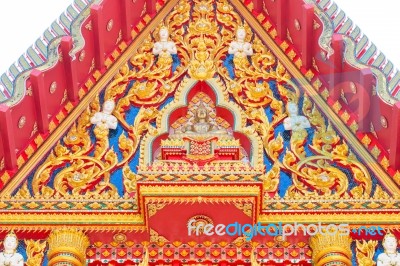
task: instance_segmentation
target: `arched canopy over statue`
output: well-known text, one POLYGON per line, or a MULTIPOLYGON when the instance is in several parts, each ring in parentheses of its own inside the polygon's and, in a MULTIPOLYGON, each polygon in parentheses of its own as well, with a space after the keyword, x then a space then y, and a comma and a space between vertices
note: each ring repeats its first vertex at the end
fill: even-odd
POLYGON ((192 87, 187 94, 187 100, 186 105, 174 110, 165 118, 168 122, 166 125, 166 133, 159 136, 153 141, 152 150, 154 150, 153 161, 159 162, 164 161, 171 161, 175 162, 182 161, 196 164, 200 166, 213 162, 239 161, 249 164, 251 157, 251 145, 248 137, 242 133, 235 131, 235 120, 239 117, 234 115, 230 109, 218 105, 218 100, 212 89, 204 82, 199 82, 196 86, 192 87))
POLYGON ((199 137, 203 138, 213 136, 224 136, 227 138, 232 138, 227 135, 231 135, 226 128, 222 126, 217 124, 216 120, 210 116, 210 112, 207 107, 208 105, 201 101, 200 101, 193 113, 192 120, 180 126, 171 136, 173 138, 190 137, 194 138, 199 137))

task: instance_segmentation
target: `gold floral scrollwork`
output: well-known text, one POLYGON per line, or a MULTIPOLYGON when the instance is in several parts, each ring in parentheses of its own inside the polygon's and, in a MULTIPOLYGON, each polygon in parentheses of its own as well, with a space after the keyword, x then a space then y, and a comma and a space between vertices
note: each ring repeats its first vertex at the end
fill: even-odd
POLYGON ((152 217, 153 216, 160 210, 164 208, 167 204, 165 203, 149 203, 148 205, 147 203, 148 211, 148 217, 152 217))
POLYGON ((116 98, 120 98, 121 106, 128 107, 129 103, 137 106, 144 105, 154 105, 162 103, 172 92, 187 68, 187 63, 190 61, 188 48, 181 44, 184 42, 182 25, 186 23, 189 19, 190 5, 182 0, 175 9, 167 16, 163 25, 158 28, 144 41, 142 45, 124 66, 120 68, 119 73, 116 74, 113 80, 107 87, 105 97, 107 99, 116 98), (180 60, 180 66, 176 65, 176 70, 173 69, 173 61, 171 53, 165 52, 163 47, 158 59, 153 52, 153 47, 157 46, 159 48, 161 42, 155 41, 161 30, 165 32, 171 32, 171 40, 164 41, 164 44, 175 47, 173 52, 175 57, 176 47, 178 51, 176 55, 180 60), (127 95, 126 93, 127 88, 129 90, 127 95))
POLYGON ((91 195, 106 195, 113 196, 116 192, 116 188, 109 182, 110 174, 110 170, 117 164, 118 160, 116 153, 111 149, 109 149, 108 136, 108 128, 99 126, 95 126, 94 133, 96 137, 96 142, 94 146, 94 156, 89 156, 93 146, 88 129, 91 125, 90 120, 94 113, 99 112, 100 109, 99 98, 92 102, 89 108, 84 111, 78 120, 72 127, 64 138, 62 142, 59 142, 48 157, 44 164, 41 165, 36 172, 32 182, 32 187, 34 195, 41 195, 45 197, 57 196, 78 195, 82 194, 91 195), (47 185, 53 178, 53 187, 47 185))
POLYGON ((280 168, 278 164, 274 164, 270 171, 264 175, 260 178, 263 182, 263 191, 267 193, 277 192, 276 191, 277 189, 279 184, 280 170, 280 168))
POLYGON ((209 50, 213 50, 217 48, 211 38, 204 39, 205 37, 199 38, 193 40, 193 45, 196 50, 194 55, 194 59, 190 63, 188 72, 191 77, 198 80, 206 80, 211 78, 215 75, 216 68, 210 54, 209 50))
POLYGON ((352 188, 349 193, 353 198, 370 197, 372 189, 372 180, 365 166, 361 164, 351 152, 348 146, 336 133, 332 128, 330 124, 326 125, 325 121, 318 109, 314 107, 306 96, 303 103, 303 112, 308 118, 310 122, 316 130, 310 146, 313 155, 305 156, 304 145, 305 140, 291 140, 291 151, 287 151, 283 159, 283 163, 284 167, 292 172, 293 184, 288 190, 287 194, 291 197, 332 197, 337 198, 347 194, 351 177, 357 185, 352 188), (351 175, 347 174, 351 171, 351 175))
POLYGON ((32 240, 25 240, 26 249, 27 257, 28 257, 26 263, 27 266, 34 266, 41 265, 44 257, 44 252, 47 244, 46 241, 36 240, 38 241, 32 240))
POLYGON ((136 192, 137 186, 137 175, 131 171, 128 165, 125 165, 123 168, 123 181, 126 194, 127 193, 131 193, 136 192))
MULTIPOLYGON (((145 131, 153 132, 154 130, 150 123, 157 116, 158 112, 154 107, 140 109, 134 121, 133 125, 129 125, 125 120, 124 111, 125 103, 124 99, 119 100, 113 114, 125 130, 126 134, 121 134, 118 140, 118 146, 119 152, 123 159, 119 159, 114 148, 110 148, 109 139, 109 128, 100 125, 96 125, 93 130, 95 136, 95 140, 91 140, 89 131, 91 126, 90 119, 96 113, 100 111, 100 101, 98 97, 91 104, 87 110, 82 113, 76 124, 74 124, 64 138, 62 142, 58 143, 43 165, 41 165, 36 172, 32 184, 33 194, 48 198, 54 196, 59 196, 66 197, 70 195, 74 196, 79 195, 91 196, 114 197, 117 195, 117 189, 110 181, 111 172, 114 169, 122 167, 133 157, 137 149, 139 141, 145 131), (52 187, 47 184, 53 183, 52 187)), ((126 192, 133 192, 135 189, 135 181, 125 168, 123 172, 126 178, 124 183, 126 192)), ((26 188, 24 194, 30 194, 26 188)))
POLYGON ((159 235, 155 230, 150 228, 150 242, 155 243, 166 243, 170 241, 168 240, 163 236, 159 235))
POLYGON ((356 243, 356 254, 357 262, 359 266, 373 266, 377 264, 373 260, 373 259, 375 252, 376 247, 378 243, 378 241, 374 241, 372 240, 368 241, 362 240, 362 242, 357 240, 356 243))

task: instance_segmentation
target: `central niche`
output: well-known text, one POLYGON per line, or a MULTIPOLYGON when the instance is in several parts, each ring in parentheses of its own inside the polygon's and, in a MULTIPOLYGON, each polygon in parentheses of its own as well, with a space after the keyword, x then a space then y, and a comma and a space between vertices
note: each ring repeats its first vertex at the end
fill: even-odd
POLYGON ((232 102, 227 102, 228 98, 216 80, 198 81, 188 79, 185 86, 181 86, 176 95, 176 99, 170 103, 162 110, 161 115, 157 121, 157 136, 147 136, 142 144, 142 158, 139 168, 139 172, 147 172, 154 167, 171 168, 173 172, 178 171, 183 167, 187 170, 211 171, 223 165, 229 168, 240 168, 244 171, 250 170, 254 171, 255 159, 259 146, 257 136, 244 132, 246 120, 239 106, 232 102))
MULTIPOLYGON (((220 160, 240 161, 249 163, 248 152, 241 146, 241 142, 239 138, 235 138, 231 124, 226 119, 222 118, 220 113, 228 110, 221 108, 217 116, 217 110, 214 101, 205 93, 201 91, 196 93, 189 103, 185 113, 173 122, 169 129, 168 139, 161 140, 161 144, 156 155, 155 160, 184 160, 201 166, 209 162, 220 160)), ((228 120, 232 120, 232 115, 225 116, 228 120)))

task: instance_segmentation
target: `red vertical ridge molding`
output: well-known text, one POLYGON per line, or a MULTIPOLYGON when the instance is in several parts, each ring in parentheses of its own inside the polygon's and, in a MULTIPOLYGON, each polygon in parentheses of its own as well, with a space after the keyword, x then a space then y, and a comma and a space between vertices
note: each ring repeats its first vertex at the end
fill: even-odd
POLYGON ((339 87, 336 88, 336 85, 340 83, 341 81, 343 66, 343 53, 344 45, 343 38, 342 36, 338 34, 334 34, 332 38, 332 47, 334 51, 333 58, 330 58, 331 64, 332 64, 329 73, 329 85, 331 98, 334 102, 338 100, 340 98, 341 92, 339 87))
POLYGON ((309 4, 305 4, 304 6, 303 4, 302 16, 302 20, 301 25, 302 29, 301 47, 302 47, 301 51, 302 57, 301 57, 303 64, 303 65, 306 69, 310 69, 312 65, 313 41, 314 41, 313 36, 314 29, 313 29, 314 7, 314 6, 309 4))
POLYGON ((106 27, 104 22, 103 7, 102 5, 96 5, 96 4, 91 6, 91 15, 93 18, 93 32, 95 48, 95 55, 96 67, 101 71, 105 69, 105 49, 104 45, 105 39, 105 31, 104 33, 105 27, 106 27))
POLYGON ((123 40, 128 43, 131 41, 131 30, 132 26, 130 19, 132 16, 132 8, 130 8, 130 4, 131 0, 120 0, 121 2, 121 6, 122 10, 120 11, 122 15, 121 18, 121 25, 123 40))
POLYGON ((146 9, 148 14, 151 15, 155 15, 157 11, 156 10, 156 6, 157 0, 146 0, 146 9))
POLYGON ((400 102, 398 102, 393 106, 393 110, 391 122, 392 124, 388 126, 391 127, 390 146, 390 165, 397 170, 400 170, 400 102))
POLYGON ((72 102, 76 102, 79 98, 78 89, 77 66, 77 61, 75 56, 71 56, 70 53, 72 51, 73 47, 73 41, 71 36, 64 36, 61 41, 61 49, 65 64, 63 65, 65 66, 67 89, 68 99, 72 102))
POLYGON ((359 82, 362 86, 363 90, 359 92, 358 96, 359 100, 359 106, 357 111, 359 128, 360 132, 370 132, 370 125, 372 121, 370 112, 371 100, 370 96, 372 93, 374 78, 373 74, 370 68, 365 68, 359 71, 359 82))
POLYGON ((288 5, 288 0, 278 0, 278 4, 277 21, 276 20, 277 26, 277 32, 279 37, 283 40, 287 39, 286 38, 287 32, 287 17, 286 17, 288 5))
POLYGON ((254 10, 255 12, 260 13, 263 11, 263 0, 253 0, 253 4, 254 10))
POLYGON ((13 170, 17 169, 16 147, 15 144, 13 128, 11 110, 8 106, 4 104, 0 104, 0 137, 2 138, 4 157, 5 166, 7 170, 13 170))
POLYGON ((46 90, 44 80, 44 74, 41 70, 33 69, 30 74, 30 78, 32 85, 33 96, 35 100, 35 107, 37 114, 38 129, 40 133, 46 133, 49 129, 49 124, 47 107, 46 90))

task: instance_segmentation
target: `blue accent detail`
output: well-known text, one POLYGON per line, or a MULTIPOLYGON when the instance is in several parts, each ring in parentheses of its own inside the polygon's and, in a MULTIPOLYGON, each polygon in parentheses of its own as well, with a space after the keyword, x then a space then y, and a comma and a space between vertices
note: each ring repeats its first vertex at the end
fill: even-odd
POLYGON ((233 61, 234 55, 230 54, 228 54, 223 62, 223 67, 224 65, 227 69, 229 73, 230 78, 233 79, 235 78, 234 69, 234 65, 233 61))
POLYGON ((375 253, 373 259, 373 261, 377 261, 378 256, 382 253, 384 253, 384 249, 382 245, 382 241, 378 241, 378 245, 377 245, 375 253))
POLYGON ((282 171, 280 173, 280 179, 278 189, 278 193, 280 197, 284 197, 288 188, 292 185, 293 185, 292 179, 291 178, 286 172, 282 171))
POLYGON ((16 252, 21 254, 23 257, 25 262, 27 261, 26 246, 23 240, 19 240, 18 242, 18 246, 17 247, 16 252))
POLYGON ((116 151, 117 156, 119 161, 121 161, 123 158, 121 153, 117 152, 119 148, 118 143, 119 138, 121 134, 125 134, 123 132, 123 130, 121 125, 120 122, 115 130, 110 129, 109 132, 109 145, 112 150, 116 151))
POLYGON ((177 54, 175 54, 173 55, 172 56, 173 61, 172 66, 172 72, 175 72, 178 66, 182 65, 181 64, 179 57, 177 54))
POLYGON ((116 186, 119 196, 123 197, 122 196, 124 195, 124 191, 123 178, 122 168, 119 169, 115 171, 111 174, 110 183, 111 183, 116 186))
POLYGON ((127 116, 125 118, 127 123, 130 125, 133 125, 134 123, 134 121, 140 109, 140 108, 133 106, 132 106, 126 111, 125 115, 127 116))
POLYGON ((168 97, 160 106, 158 109, 161 110, 168 104, 174 100, 174 97, 168 97))
POLYGON ((276 81, 272 80, 268 81, 268 83, 273 94, 274 98, 280 101, 282 100, 278 90, 276 81))
POLYGON ((264 164, 266 167, 266 169, 267 171, 273 167, 271 166, 273 166, 271 161, 267 156, 265 152, 263 154, 264 164))
POLYGON ((351 254, 352 252, 351 262, 352 260, 352 265, 358 265, 356 257, 356 243, 354 240, 353 243, 352 242, 350 247, 352 251, 351 254))
POLYGON ((139 153, 140 147, 138 147, 138 149, 134 156, 129 164, 130 168, 132 172, 137 173, 137 167, 139 163, 139 159, 140 151, 139 153))
POLYGON ((45 255, 42 263, 42 266, 48 266, 48 262, 47 251, 45 251, 45 255))

